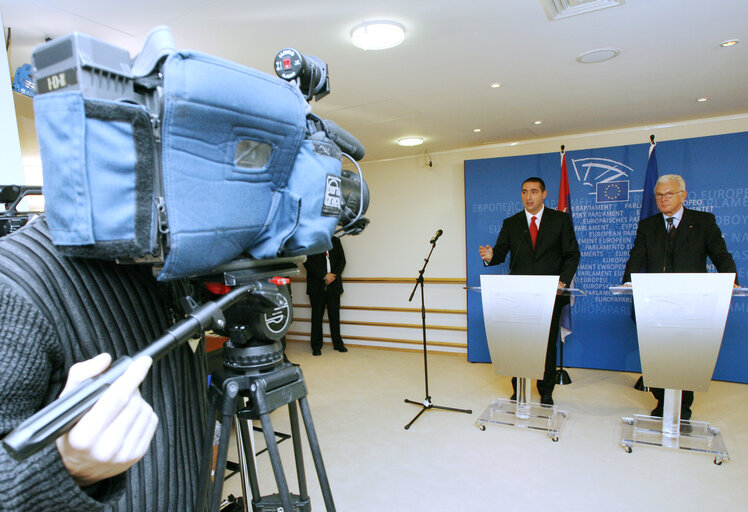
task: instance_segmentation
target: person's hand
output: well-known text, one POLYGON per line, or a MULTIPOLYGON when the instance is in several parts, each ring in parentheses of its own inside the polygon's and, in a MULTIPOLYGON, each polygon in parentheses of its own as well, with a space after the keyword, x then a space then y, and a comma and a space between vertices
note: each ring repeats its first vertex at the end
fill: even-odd
POLYGON ((622 285, 624 287, 632 287, 632 283, 631 282, 627 282, 622 285))
MULTIPOLYGON (((134 361, 130 366, 101 396, 91 409, 81 417, 72 429, 56 440, 56 445, 65 466, 79 486, 84 487, 122 473, 141 459, 148 449, 158 423, 158 418, 148 403, 143 400, 138 388, 150 369, 152 362, 151 357, 141 357, 134 361)), ((111 355, 101 354, 96 357, 71 366, 61 397, 83 381, 102 373, 111 364, 111 355)))
POLYGON ((557 288, 557 295, 561 295, 563 293, 563 289, 565 289, 567 285, 559 280, 557 288))
POLYGON ((324 278, 325 283, 326 285, 330 285, 336 278, 336 275, 333 273, 327 273, 324 278))
POLYGON ((481 259, 487 262, 490 262, 493 257, 493 250, 491 246, 487 245, 479 247, 479 251, 481 259))

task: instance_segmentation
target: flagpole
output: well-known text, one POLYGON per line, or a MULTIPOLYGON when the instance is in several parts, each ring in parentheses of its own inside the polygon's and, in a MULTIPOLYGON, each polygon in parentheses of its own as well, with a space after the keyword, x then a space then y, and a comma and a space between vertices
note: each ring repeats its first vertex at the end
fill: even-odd
MULTIPOLYGON (((648 155, 648 159, 644 185, 642 195, 642 204, 640 210, 640 221, 656 212, 656 203, 654 199, 654 187, 658 177, 658 171, 656 159, 654 152, 656 144, 655 139, 655 134, 650 134, 650 145, 648 155), (651 197, 647 196, 649 191, 651 197)), ((649 387, 643 382, 643 376, 640 376, 633 387, 640 391, 649 392, 649 387)), ((635 320, 632 308, 632 318, 635 320)))
MULTIPOLYGON (((563 307, 560 320, 561 330, 561 341, 559 348, 559 366, 557 369, 555 377, 555 383, 561 385, 571 384, 571 379, 568 373, 563 366, 563 351, 566 337, 571 330, 571 304, 563 307), (569 331, 565 334, 564 335, 564 331, 569 331)), ((565 158, 565 145, 561 145, 561 175, 559 191, 559 210, 566 212, 571 216, 570 191, 568 181, 568 175, 566 171, 565 158), (560 208, 563 200, 564 208, 560 208)), ((565 285, 570 288, 574 286, 571 282, 565 285)))

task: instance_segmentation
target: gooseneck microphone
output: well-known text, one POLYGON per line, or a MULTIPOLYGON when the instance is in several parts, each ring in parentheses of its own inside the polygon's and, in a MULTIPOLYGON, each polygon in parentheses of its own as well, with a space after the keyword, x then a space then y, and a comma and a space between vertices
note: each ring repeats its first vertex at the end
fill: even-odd
POLYGON ((442 229, 438 229, 434 236, 430 241, 431 244, 434 244, 443 233, 442 229))

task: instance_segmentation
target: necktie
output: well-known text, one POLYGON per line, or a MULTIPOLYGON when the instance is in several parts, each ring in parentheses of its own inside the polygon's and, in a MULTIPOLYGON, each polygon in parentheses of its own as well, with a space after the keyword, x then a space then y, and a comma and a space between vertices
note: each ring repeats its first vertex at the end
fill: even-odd
POLYGON ((535 250, 538 231, 538 229, 535 216, 531 216, 531 223, 529 228, 532 242, 533 250, 534 248, 535 250))
POLYGON ((666 219, 667 225, 667 233, 670 238, 672 238, 675 232, 674 219, 673 217, 669 217, 666 219))

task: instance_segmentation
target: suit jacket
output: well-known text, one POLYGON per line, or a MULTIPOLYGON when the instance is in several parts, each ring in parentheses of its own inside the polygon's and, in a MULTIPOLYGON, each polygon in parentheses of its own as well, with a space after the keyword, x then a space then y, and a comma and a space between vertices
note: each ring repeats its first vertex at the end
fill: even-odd
POLYGON ((325 253, 312 255, 308 255, 304 264, 307 274, 307 288, 306 293, 309 295, 320 295, 324 293, 326 289, 339 295, 343 293, 342 275, 346 262, 345 255, 340 240, 336 237, 331 237, 332 248, 328 251, 329 255, 331 270, 329 271, 338 277, 328 286, 325 286, 324 277, 327 273, 327 267, 325 253))
POLYGON ((570 216, 566 213, 545 207, 539 227, 535 250, 533 248, 526 216, 524 210, 504 220, 493 251, 493 256, 488 265, 494 265, 502 263, 510 251, 510 275, 559 275, 559 280, 568 285, 576 272, 580 257, 580 253, 570 216))
POLYGON ((719 272, 736 272, 736 265, 727 248, 713 214, 684 208, 683 216, 677 228, 673 239, 668 241, 665 221, 662 214, 658 213, 639 222, 636 237, 623 276, 623 283, 631 282, 631 273, 640 273, 645 266, 648 273, 661 273, 665 271, 666 255, 666 248, 669 243, 673 244, 672 249, 672 272, 687 273, 703 273, 707 271, 706 262, 707 255, 719 272))

